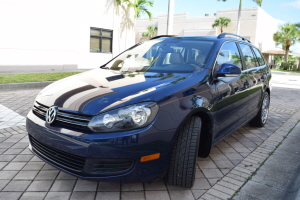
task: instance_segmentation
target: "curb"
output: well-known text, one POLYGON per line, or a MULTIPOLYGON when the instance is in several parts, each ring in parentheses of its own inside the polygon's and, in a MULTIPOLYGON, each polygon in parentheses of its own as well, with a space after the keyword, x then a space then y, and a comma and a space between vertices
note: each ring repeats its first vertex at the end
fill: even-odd
POLYGON ((300 118, 300 109, 278 129, 271 135, 259 146, 251 153, 240 163, 228 173, 211 188, 202 195, 198 200, 218 199, 217 200, 221 199, 223 200, 232 199, 236 195, 240 188, 250 180, 255 173, 261 166, 274 152, 277 148, 290 132, 287 130, 290 130, 297 125, 300 118))
POLYGON ((0 92, 12 91, 21 90, 39 89, 41 89, 45 87, 54 82, 55 81, 46 81, 44 82, 35 82, 19 83, 1 84, 0 85, 0 92))
POLYGON ((273 74, 282 75, 291 75, 300 76, 300 73, 290 72, 286 72, 276 71, 272 71, 271 69, 271 73, 273 74))

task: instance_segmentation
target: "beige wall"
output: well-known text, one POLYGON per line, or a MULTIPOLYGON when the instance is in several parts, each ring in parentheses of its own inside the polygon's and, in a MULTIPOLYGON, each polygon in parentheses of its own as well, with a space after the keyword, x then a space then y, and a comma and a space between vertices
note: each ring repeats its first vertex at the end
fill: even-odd
MULTIPOLYGON (((273 40, 273 33, 277 32, 278 25, 277 20, 270 16, 265 11, 260 8, 256 7, 250 8, 243 8, 242 11, 241 20, 240 35, 246 37, 251 40, 251 42, 264 51, 275 47, 275 44, 273 40)), ((226 9, 222 10, 217 10, 216 15, 212 14, 208 16, 196 17, 188 17, 188 13, 178 13, 174 14, 173 35, 191 36, 195 35, 210 36, 215 36, 220 34, 220 28, 212 28, 212 25, 217 17, 226 17, 231 19, 231 22, 228 27, 224 28, 224 32, 236 33, 237 20, 238 14, 238 9, 226 9)), ((156 25, 158 28, 158 35, 162 35, 166 34, 167 19, 167 15, 163 15, 156 18, 154 18, 152 22, 148 19, 138 19, 135 27, 136 35, 136 42, 139 42, 146 39, 141 36, 142 32, 147 32, 146 27, 149 25, 156 25)))

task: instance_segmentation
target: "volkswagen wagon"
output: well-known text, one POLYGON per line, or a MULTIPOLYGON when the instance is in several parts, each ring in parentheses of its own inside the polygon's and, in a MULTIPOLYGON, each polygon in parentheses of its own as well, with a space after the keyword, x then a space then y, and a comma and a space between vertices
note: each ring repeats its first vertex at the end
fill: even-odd
POLYGON ((181 36, 158 36, 130 48, 99 68, 84 72, 55 82, 45 88, 37 95, 32 109, 27 116, 27 127, 30 143, 29 147, 33 153, 46 162, 59 169, 82 179, 95 180, 128 182, 135 181, 148 182, 165 177, 169 184, 184 187, 192 187, 194 183, 197 157, 208 157, 211 147, 248 122, 253 126, 264 127, 268 115, 271 89, 270 84, 271 75, 270 70, 258 48, 245 38, 234 34, 223 33, 216 37, 202 36, 189 37, 181 36))

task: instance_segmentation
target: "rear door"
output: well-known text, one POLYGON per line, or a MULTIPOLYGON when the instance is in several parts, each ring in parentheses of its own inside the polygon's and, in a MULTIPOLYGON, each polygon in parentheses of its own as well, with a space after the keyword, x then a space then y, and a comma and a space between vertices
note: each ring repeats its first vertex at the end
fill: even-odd
POLYGON ((258 112, 261 99, 263 91, 263 74, 265 67, 265 63, 261 61, 262 57, 258 60, 256 54, 255 56, 254 50, 258 53, 260 52, 256 49, 251 47, 250 45, 246 44, 239 43, 239 44, 246 69, 243 72, 246 76, 248 80, 249 84, 249 96, 247 102, 248 106, 247 119, 250 119, 254 117, 257 113, 258 112))

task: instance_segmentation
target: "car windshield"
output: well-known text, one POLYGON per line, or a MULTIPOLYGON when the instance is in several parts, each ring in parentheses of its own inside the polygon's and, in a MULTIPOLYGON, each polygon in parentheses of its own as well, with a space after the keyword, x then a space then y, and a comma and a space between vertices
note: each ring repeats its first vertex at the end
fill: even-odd
POLYGON ((212 47, 214 43, 213 41, 202 40, 195 39, 169 38, 165 40, 151 40, 140 43, 129 49, 109 62, 108 64, 102 67, 108 69, 126 72, 152 72, 175 73, 187 73, 194 72, 200 70, 204 67, 206 60, 212 47))

